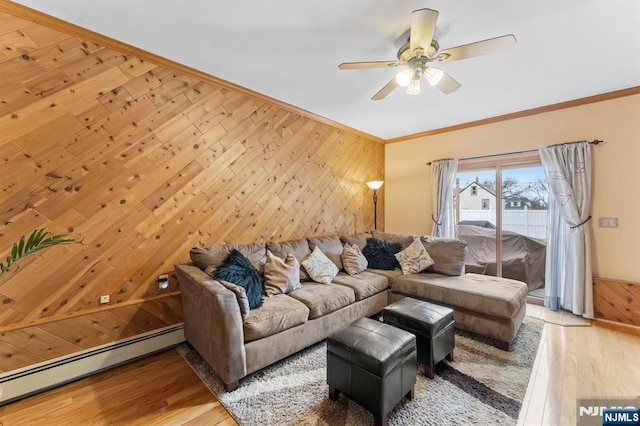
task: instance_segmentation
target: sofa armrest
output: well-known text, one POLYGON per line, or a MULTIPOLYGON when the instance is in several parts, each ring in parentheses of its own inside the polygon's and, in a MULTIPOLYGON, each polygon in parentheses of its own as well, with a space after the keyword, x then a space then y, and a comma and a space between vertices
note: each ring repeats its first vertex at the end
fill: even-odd
POLYGON ((227 388, 237 385, 238 380, 246 375, 246 359, 243 330, 243 322, 239 306, 235 294, 213 279, 196 266, 191 264, 182 264, 174 266, 182 294, 183 308, 184 331, 187 341, 192 345, 223 380, 227 388))

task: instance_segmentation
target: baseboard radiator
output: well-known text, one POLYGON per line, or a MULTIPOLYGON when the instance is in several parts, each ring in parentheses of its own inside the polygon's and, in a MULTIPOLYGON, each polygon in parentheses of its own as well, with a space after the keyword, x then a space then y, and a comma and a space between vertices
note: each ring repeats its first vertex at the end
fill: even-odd
POLYGON ((174 346, 184 341, 183 323, 181 323, 104 345, 12 371, 0 375, 0 406, 4 405, 33 394, 38 393, 131 361, 161 350, 174 346))

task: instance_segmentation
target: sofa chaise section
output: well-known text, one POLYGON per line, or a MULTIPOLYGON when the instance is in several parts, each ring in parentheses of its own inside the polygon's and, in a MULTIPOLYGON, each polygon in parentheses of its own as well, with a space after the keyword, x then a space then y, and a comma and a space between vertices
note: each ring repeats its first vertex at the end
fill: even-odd
POLYGON ((498 346, 503 349, 508 350, 511 342, 516 335, 526 311, 527 285, 519 281, 483 275, 469 273, 459 276, 449 276, 431 273, 418 273, 391 278, 390 303, 405 297, 411 297, 454 308, 456 327, 487 336, 498 341, 498 346))

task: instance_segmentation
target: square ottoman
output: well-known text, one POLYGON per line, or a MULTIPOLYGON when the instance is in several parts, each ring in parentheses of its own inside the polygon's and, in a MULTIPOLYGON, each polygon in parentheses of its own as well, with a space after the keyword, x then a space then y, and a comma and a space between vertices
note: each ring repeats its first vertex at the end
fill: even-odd
POLYGON ((433 379, 436 365, 445 358, 452 361, 455 342, 454 311, 447 307, 407 297, 387 306, 383 311, 383 322, 414 334, 416 338, 418 362, 422 363, 424 367, 424 372, 427 377, 433 379))
POLYGON ((328 338, 327 351, 327 382, 329 386, 329 398, 336 401, 342 393, 374 414, 375 425, 386 425, 389 412, 406 396, 412 400, 417 368, 415 338, 413 334, 369 318, 363 318, 334 333, 328 338))

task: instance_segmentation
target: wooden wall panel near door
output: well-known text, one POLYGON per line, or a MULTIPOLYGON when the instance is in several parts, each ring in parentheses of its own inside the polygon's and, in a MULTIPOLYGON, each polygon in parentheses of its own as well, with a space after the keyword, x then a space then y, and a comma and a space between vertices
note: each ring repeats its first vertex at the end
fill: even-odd
POLYGON ((640 283, 594 277, 593 280, 593 291, 595 318, 602 319, 640 326, 640 283))
MULTIPOLYGON (((179 299, 173 295, 147 306, 147 301, 162 297, 156 284, 157 275, 172 272, 174 263, 189 261, 189 247, 361 232, 373 228, 372 194, 364 182, 384 178, 384 146, 373 138, 206 75, 39 14, 5 0, 0 0, 0 165, 0 258, 7 256, 13 242, 39 228, 83 239, 86 246, 55 247, 16 265, 0 279, 0 333, 13 355, 12 368, 35 360, 46 360, 77 347, 84 348, 181 321, 179 299), (108 321, 108 317, 132 308, 143 313, 108 321), (98 305, 99 295, 110 294, 110 305, 98 305), (26 332, 39 343, 24 348, 26 332)), ((384 227, 384 188, 380 194, 378 217, 379 229, 384 227)), ((176 281, 172 279, 167 293, 179 293, 176 281)))

